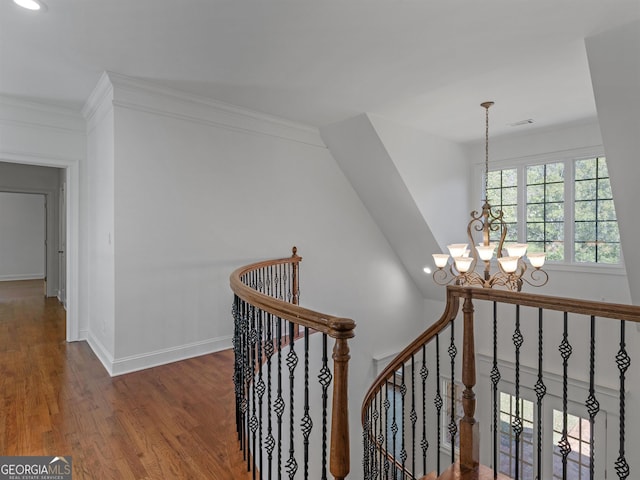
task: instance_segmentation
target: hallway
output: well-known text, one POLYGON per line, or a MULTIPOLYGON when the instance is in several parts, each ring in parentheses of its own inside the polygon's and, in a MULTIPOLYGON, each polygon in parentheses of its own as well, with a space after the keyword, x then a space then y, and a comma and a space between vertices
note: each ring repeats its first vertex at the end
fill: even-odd
POLYGON ((0 455, 72 455, 74 480, 89 479, 146 479, 153 480, 176 479, 211 479, 220 480, 250 478, 236 441, 233 385, 232 380, 233 356, 231 351, 225 351, 134 373, 111 378, 85 342, 66 343, 65 338, 65 312, 56 298, 43 298, 43 281, 0 282, 0 398, 2 409, 0 424, 0 455))

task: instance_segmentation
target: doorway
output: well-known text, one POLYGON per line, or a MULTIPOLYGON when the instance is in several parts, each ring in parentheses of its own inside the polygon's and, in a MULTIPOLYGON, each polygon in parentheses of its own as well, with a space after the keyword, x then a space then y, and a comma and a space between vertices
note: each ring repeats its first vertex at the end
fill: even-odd
POLYGON ((43 280, 46 287, 47 275, 47 200, 46 195, 39 193, 28 193, 0 191, 0 280, 4 281, 23 280, 43 280))
POLYGON ((47 235, 46 262, 47 296, 57 296, 66 308, 66 341, 77 341, 83 339, 79 322, 78 287, 79 233, 78 229, 79 211, 78 200, 79 176, 79 168, 77 160, 55 159, 50 160, 40 157, 31 158, 25 154, 15 158, 5 152, 0 155, 0 191, 8 191, 35 194, 40 194, 47 199, 46 231, 47 235), (41 184, 43 170, 55 171, 56 181, 46 185, 41 184), (43 169, 39 167, 55 167, 43 169))

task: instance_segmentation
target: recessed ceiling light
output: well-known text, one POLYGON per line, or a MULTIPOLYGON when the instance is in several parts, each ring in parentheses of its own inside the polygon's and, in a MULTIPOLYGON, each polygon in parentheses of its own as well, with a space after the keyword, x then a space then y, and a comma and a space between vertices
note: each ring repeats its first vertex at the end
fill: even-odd
POLYGON ((15 4, 16 4, 23 8, 34 11, 42 11, 46 10, 46 5, 42 1, 38 0, 13 0, 15 4))

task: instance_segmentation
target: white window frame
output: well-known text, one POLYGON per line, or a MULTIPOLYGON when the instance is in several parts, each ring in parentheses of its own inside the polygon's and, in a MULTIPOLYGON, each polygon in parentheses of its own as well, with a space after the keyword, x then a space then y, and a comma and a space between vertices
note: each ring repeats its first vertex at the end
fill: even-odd
MULTIPOLYGON (((569 150, 489 162, 489 171, 518 168, 518 218, 521 219, 518 226, 518 239, 526 239, 526 184, 526 166, 531 166, 559 162, 565 162, 565 179, 572 179, 564 182, 565 194, 565 205, 574 205, 574 161, 599 157, 606 157, 602 146, 569 150)), ((619 264, 611 264, 574 261, 574 208, 565 208, 564 232, 565 256, 564 261, 550 261, 545 264, 545 271, 557 270, 584 273, 604 273, 616 275, 626 275, 623 256, 621 251, 619 264)), ((477 210, 477 203, 484 201, 484 164, 476 164, 474 170, 474 176, 478 181, 473 182, 472 201, 475 204, 470 207, 477 210)))

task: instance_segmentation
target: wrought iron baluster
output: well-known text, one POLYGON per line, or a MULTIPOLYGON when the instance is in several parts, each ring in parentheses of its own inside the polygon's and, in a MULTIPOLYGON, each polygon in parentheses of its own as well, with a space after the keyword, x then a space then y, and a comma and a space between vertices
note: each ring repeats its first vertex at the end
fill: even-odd
POLYGON ((381 418, 380 419, 378 440, 379 456, 379 467, 380 477, 382 480, 382 475, 385 470, 384 458, 387 456, 384 453, 385 438, 386 432, 386 426, 387 418, 386 413, 383 414, 384 403, 383 400, 383 391, 381 387, 379 394, 379 406, 381 418), (382 421, 384 416, 384 422, 382 421), (383 427, 384 429, 384 435, 383 432, 383 427))
POLYGON ((537 479, 542 480, 542 439, 543 435, 542 424, 542 418, 543 414, 542 407, 542 402, 546 392, 546 386, 543 380, 543 309, 539 307, 538 318, 538 372, 537 381, 535 385, 535 390, 537 398, 537 479))
POLYGON ((378 429, 378 421, 380 417, 380 411, 378 408, 378 404, 380 396, 379 391, 374 397, 372 402, 373 408, 373 428, 369 439, 370 445, 370 452, 371 460, 370 458, 371 478, 374 480, 378 478, 378 466, 377 457, 379 450, 378 446, 379 446, 376 436, 378 429))
POLYGON ((422 474, 426 476, 426 462, 429 445, 426 435, 426 383, 429 372, 426 363, 426 345, 423 345, 422 350, 422 364, 420 372, 422 383, 422 437, 421 441, 422 455, 422 474))
POLYGON ((450 344, 448 348, 448 353, 450 357, 451 374, 450 397, 450 419, 448 427, 450 437, 451 449, 451 464, 455 463, 455 439, 458 429, 455 419, 456 419, 456 409, 455 386, 455 360, 457 353, 457 349, 455 345, 454 322, 452 319, 450 326, 450 344))
POLYGON ((416 430, 417 414, 415 406, 415 361, 413 353, 411 356, 411 409, 410 416, 412 432, 412 444, 411 457, 412 461, 411 468, 411 474, 416 475, 416 464, 415 460, 416 454, 415 448, 416 430))
POLYGON ((406 465, 407 454, 405 442, 405 398, 407 390, 405 379, 405 365, 403 362, 401 370, 401 384, 400 388, 401 398, 401 445, 400 458, 402 462, 402 478, 404 478, 406 473, 406 465))
POLYGON ((390 463, 389 458, 389 440, 388 436, 389 426, 389 409, 391 404, 389 400, 389 383, 388 380, 385 384, 385 399, 384 403, 385 413, 385 424, 384 443, 385 447, 384 454, 384 463, 385 479, 389 478, 390 463))
POLYGON ((328 367, 327 342, 327 334, 323 334, 322 339, 322 365, 319 376, 319 381, 322 387, 322 473, 321 480, 327 480, 327 424, 328 388, 332 380, 332 375, 330 370, 328 367))
POLYGON ((287 354, 286 362, 289 370, 289 412, 290 416, 289 429, 289 457, 286 463, 285 467, 290 480, 294 478, 298 468, 297 462, 295 458, 294 427, 294 387, 295 379, 294 372, 299 359, 294 348, 294 324, 289 321, 289 350, 287 354))
POLYGON ((520 305, 516 305, 516 311, 515 330, 512 338, 515 348, 515 417, 512 424, 512 428, 515 434, 515 449, 516 453, 515 472, 515 480, 520 480, 520 472, 521 452, 520 443, 523 426, 520 409, 520 349, 524 340, 520 328, 520 305))
POLYGON ((304 441, 304 478, 309 479, 309 438, 313 425, 311 417, 309 413, 310 406, 309 405, 309 328, 305 326, 304 331, 304 414, 301 425, 304 441))
POLYGON ((568 382, 568 360, 572 352, 572 348, 568 341, 568 313, 564 311, 563 330, 563 339, 559 347, 559 350, 563 359, 563 424, 562 437, 558 444, 562 457, 562 470, 563 480, 567 480, 567 460, 568 456, 571 451, 571 446, 568 440, 568 382))
POLYGON ((371 424, 371 406, 369 405, 366 410, 362 436, 363 436, 363 460, 362 460, 364 479, 370 479, 369 462, 369 444, 368 439, 369 435, 369 431, 371 424))
POLYGON ((393 468, 393 480, 397 479, 397 469, 396 448, 397 442, 396 444, 398 429, 396 414, 397 409, 396 406, 397 395, 396 384, 396 372, 394 372, 393 377, 393 391, 392 389, 393 401, 392 403, 393 407, 393 411, 391 431, 393 436, 392 441, 393 468))
POLYGON ((282 417, 285 406, 282 394, 282 319, 277 316, 276 325, 277 331, 276 335, 277 339, 277 395, 274 408, 277 418, 277 470, 278 480, 281 480, 282 476, 282 417))
POLYGON ((594 480, 595 476, 595 418, 599 411, 599 403, 595 396, 595 316, 592 315, 590 319, 590 371, 589 394, 585 404, 589 413, 590 431, 590 461, 589 470, 590 480, 594 480))
POLYGON ((256 404, 257 388, 256 383, 253 379, 256 371, 259 367, 257 364, 257 352, 259 348, 257 334, 256 321, 257 323, 256 307, 251 306, 250 310, 251 322, 251 327, 249 335, 251 364, 249 374, 250 376, 249 381, 251 384, 251 415, 249 425, 252 437, 252 455, 251 455, 253 471, 253 479, 255 480, 257 468, 256 467, 257 439, 258 420, 256 413, 257 406, 256 404))
MULTIPOLYGON (((263 442, 263 398, 266 388, 266 387, 263 377, 263 350, 265 345, 263 324, 264 320, 264 313, 262 310, 258 310, 257 321, 258 329, 257 333, 258 341, 256 345, 258 354, 257 361, 258 379, 256 387, 256 391, 258 396, 258 448, 259 454, 258 471, 260 472, 260 476, 262 477, 263 465, 263 450, 262 446, 263 442)), ((254 457, 256 454, 254 451, 254 457)))
POLYGON ((630 474, 630 468, 627 462, 625 454, 625 387, 626 371, 630 366, 631 360, 626 350, 625 329, 625 320, 620 320, 620 348, 616 356, 616 363, 620 372, 619 376, 620 386, 619 400, 620 404, 619 408, 620 412, 619 419, 619 455, 615 463, 615 469, 619 478, 623 480, 628 478, 630 474))
POLYGON ((441 411, 443 404, 440 388, 441 379, 440 372, 440 358, 439 335, 438 333, 436 336, 436 395, 434 399, 434 403, 436 407, 437 427, 437 448, 436 452, 437 460, 437 469, 438 477, 441 473, 441 461, 440 457, 441 445, 441 411))
POLYGON ((268 407, 267 412, 267 435, 265 443, 267 451, 268 473, 270 480, 272 477, 272 470, 273 452, 275 445, 275 440, 273 436, 272 417, 272 358, 274 351, 273 319, 272 314, 266 313, 267 318, 266 329, 265 353, 267 360, 267 403, 268 407))
POLYGON ((494 479, 497 479, 499 469, 498 458, 498 385, 501 378, 497 360, 498 356, 497 341, 497 302, 493 301, 493 327, 492 331, 493 343, 493 363, 490 377, 492 382, 492 399, 493 421, 492 431, 493 437, 493 475, 494 479))

